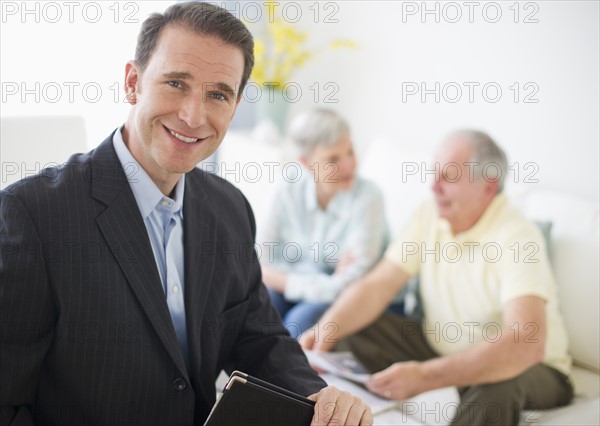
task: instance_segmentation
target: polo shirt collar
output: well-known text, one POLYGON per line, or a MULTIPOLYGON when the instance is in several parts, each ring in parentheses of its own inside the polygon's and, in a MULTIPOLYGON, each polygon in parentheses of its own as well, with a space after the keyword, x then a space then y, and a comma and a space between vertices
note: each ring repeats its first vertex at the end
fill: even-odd
MULTIPOLYGON (((479 235, 483 230, 488 229, 498 212, 506 205, 507 201, 506 196, 502 193, 498 193, 492 200, 476 223, 472 227, 465 231, 454 235, 454 239, 477 239, 479 235)), ((443 232, 446 232, 452 235, 451 227, 447 220, 444 219, 440 221, 440 227, 443 232)))

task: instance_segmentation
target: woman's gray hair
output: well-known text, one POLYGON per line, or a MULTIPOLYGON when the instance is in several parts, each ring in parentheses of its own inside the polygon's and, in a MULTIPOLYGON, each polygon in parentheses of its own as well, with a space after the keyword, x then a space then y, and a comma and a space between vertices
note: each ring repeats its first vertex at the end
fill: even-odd
POLYGON ((288 133, 291 138, 304 156, 311 156, 313 149, 317 146, 322 146, 327 147, 335 144, 341 139, 349 134, 349 127, 346 121, 335 112, 327 109, 313 109, 299 114, 292 120, 288 129, 288 133))
POLYGON ((508 170, 508 162, 506 154, 498 145, 487 133, 477 130, 464 129, 452 133, 452 137, 460 137, 465 139, 474 149, 470 162, 475 164, 469 165, 475 178, 483 178, 489 181, 498 181, 498 186, 497 193, 501 193, 504 188, 504 183, 508 170))

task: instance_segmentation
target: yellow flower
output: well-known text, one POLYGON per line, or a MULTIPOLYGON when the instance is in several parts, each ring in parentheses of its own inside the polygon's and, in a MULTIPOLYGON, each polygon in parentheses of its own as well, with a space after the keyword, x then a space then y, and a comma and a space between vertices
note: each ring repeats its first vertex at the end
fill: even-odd
POLYGON ((357 44, 355 42, 347 40, 335 40, 330 43, 330 47, 332 50, 336 50, 342 48, 346 48, 355 49, 357 48, 357 44))
MULTIPOLYGON (((319 51, 311 51, 306 45, 309 37, 306 32, 298 31, 291 25, 278 18, 269 21, 266 29, 261 36, 255 37, 255 65, 252 73, 251 79, 261 86, 272 85, 278 87, 282 87, 289 83, 294 72, 303 67, 312 59, 318 55, 319 51)), ((340 39, 331 42, 326 50, 337 50, 343 48, 356 49, 357 45, 353 41, 340 39)))

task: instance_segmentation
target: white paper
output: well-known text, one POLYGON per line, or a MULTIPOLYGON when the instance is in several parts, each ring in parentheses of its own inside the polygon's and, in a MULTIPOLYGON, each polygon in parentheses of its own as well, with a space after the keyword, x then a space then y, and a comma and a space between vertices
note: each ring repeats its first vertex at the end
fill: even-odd
POLYGON ((330 385, 349 392, 363 400, 372 409, 375 425, 449 425, 454 417, 460 400, 456 387, 449 387, 437 389, 420 394, 403 401, 390 400, 377 396, 360 386, 345 379, 332 374, 324 374, 320 376, 330 385))
POLYGON ((308 350, 304 350, 310 365, 318 369, 337 376, 360 383, 366 383, 371 375, 367 370, 354 356, 351 352, 323 352, 308 350))

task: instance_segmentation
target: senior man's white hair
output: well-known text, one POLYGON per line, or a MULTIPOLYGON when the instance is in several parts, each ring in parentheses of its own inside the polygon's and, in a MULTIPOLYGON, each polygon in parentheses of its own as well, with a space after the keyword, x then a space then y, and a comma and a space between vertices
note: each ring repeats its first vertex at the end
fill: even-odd
POLYGON ((465 129, 461 129, 450 134, 446 139, 462 138, 473 147, 473 154, 470 160, 471 163, 476 163, 473 167, 475 178, 484 178, 488 180, 498 180, 498 185, 497 194, 504 190, 504 183, 508 170, 508 161, 505 153, 494 140, 486 133, 479 130, 465 129))

